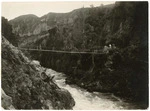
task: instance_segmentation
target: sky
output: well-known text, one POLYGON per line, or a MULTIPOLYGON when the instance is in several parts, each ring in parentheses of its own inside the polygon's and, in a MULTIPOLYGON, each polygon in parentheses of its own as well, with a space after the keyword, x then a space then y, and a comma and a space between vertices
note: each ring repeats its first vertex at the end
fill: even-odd
POLYGON ((8 19, 9 20, 14 19, 16 17, 21 16, 19 15, 33 14, 39 17, 40 17, 50 12, 64 13, 72 11, 72 10, 80 8, 84 6, 85 7, 90 7, 90 5, 99 6, 102 4, 104 5, 111 4, 115 3, 115 1, 104 2, 100 1, 75 1, 77 2, 73 1, 65 1, 67 2, 63 1, 64 2, 60 1, 53 1, 47 2, 48 1, 44 2, 2 2, 1 5, 1 15, 8 19))

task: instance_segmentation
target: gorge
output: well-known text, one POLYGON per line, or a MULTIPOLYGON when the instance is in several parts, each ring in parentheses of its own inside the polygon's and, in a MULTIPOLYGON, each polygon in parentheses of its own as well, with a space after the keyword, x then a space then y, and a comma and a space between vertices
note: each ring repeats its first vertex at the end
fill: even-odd
MULTIPOLYGON (((38 17, 32 14, 20 16, 12 20, 8 21, 3 18, 1 22, 6 24, 2 24, 2 34, 14 45, 20 49, 25 55, 31 59, 39 61, 42 67, 50 68, 57 71, 65 74, 65 79, 66 84, 72 85, 76 85, 82 88, 91 93, 95 92, 99 92, 103 94, 111 93, 120 98, 137 103, 142 105, 141 109, 146 109, 148 106, 148 2, 117 2, 114 4, 101 6, 97 7, 85 8, 80 8, 68 13, 49 13, 41 17, 38 17), (11 32, 17 36, 15 41, 12 42, 12 39, 6 30, 7 22, 12 26, 11 32), (36 50, 28 50, 30 49, 38 49, 36 50), (61 51, 66 53, 58 53, 61 51), (43 51, 45 50, 51 50, 49 51, 43 51), (22 50, 23 48, 27 50, 22 50)), ((73 106, 73 102, 71 105, 73 106)))

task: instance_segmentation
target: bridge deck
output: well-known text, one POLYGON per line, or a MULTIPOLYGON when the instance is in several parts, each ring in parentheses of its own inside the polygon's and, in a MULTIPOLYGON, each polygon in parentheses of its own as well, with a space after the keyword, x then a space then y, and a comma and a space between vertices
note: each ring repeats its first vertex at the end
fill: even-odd
POLYGON ((75 51, 65 51, 57 50, 53 50, 39 49, 32 49, 24 48, 20 48, 18 49, 23 50, 36 51, 40 51, 45 52, 43 51, 48 52, 61 53, 65 53, 78 54, 103 54, 105 53, 99 52, 89 52, 75 51))

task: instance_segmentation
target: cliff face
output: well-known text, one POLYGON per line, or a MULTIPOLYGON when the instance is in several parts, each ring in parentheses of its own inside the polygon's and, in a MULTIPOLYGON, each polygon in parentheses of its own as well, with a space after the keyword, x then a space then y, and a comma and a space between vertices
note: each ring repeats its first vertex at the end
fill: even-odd
POLYGON ((39 65, 38 67, 34 64, 26 57, 17 48, 13 46, 3 37, 2 40, 2 87, 3 91, 2 100, 2 107, 5 109, 12 109, 11 106, 12 106, 16 109, 72 109, 72 108, 75 104, 74 100, 71 95, 67 90, 59 88, 53 81, 50 81, 50 84, 49 84, 45 82, 41 79, 40 74, 42 70, 39 65))

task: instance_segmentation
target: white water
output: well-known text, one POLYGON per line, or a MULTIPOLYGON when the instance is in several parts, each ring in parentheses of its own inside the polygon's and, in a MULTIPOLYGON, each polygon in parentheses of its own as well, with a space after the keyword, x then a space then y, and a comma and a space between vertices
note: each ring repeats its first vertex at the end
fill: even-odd
POLYGON ((87 92, 86 90, 79 87, 75 85, 69 85, 65 83, 65 80, 66 76, 64 74, 60 73, 57 72, 51 69, 47 69, 46 72, 47 74, 52 76, 55 75, 54 82, 61 88, 67 89, 71 94, 73 97, 75 101, 75 105, 73 109, 76 110, 107 110, 105 109, 109 110, 126 109, 138 109, 138 106, 132 103, 128 103, 122 100, 117 97, 116 97, 112 94, 108 93, 104 93, 94 92, 95 93, 87 92))
POLYGON ((65 83, 65 78, 66 78, 64 74, 56 72, 56 71, 50 69, 49 68, 46 72, 52 76, 53 75, 55 75, 55 77, 54 79, 56 83, 59 87, 67 89, 71 94, 73 97, 75 101, 75 105, 73 109, 76 110, 104 110, 108 109, 110 110, 125 109, 135 109, 138 107, 133 104, 129 103, 128 103, 116 97, 112 94, 108 93, 104 93, 94 92, 95 93, 88 92, 85 90, 75 85, 69 85, 65 83))

